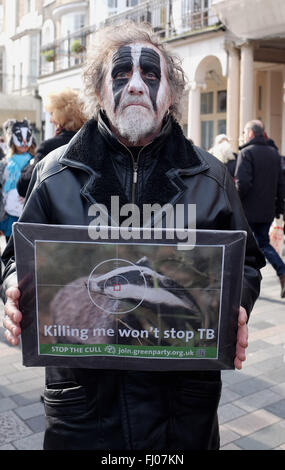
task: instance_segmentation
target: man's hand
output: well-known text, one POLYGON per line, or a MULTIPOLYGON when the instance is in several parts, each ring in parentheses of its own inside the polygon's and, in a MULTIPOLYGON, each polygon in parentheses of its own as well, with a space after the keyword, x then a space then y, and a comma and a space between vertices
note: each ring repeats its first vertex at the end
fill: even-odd
MULTIPOLYGON (((22 318, 22 314, 19 310, 19 304, 20 292, 17 287, 11 287, 6 291, 7 301, 4 307, 5 316, 4 318, 3 325, 6 329, 5 335, 8 341, 12 345, 19 345, 19 340, 18 336, 21 334, 20 322, 22 318)), ((246 323, 247 321, 247 314, 244 308, 240 307, 238 319, 238 326, 236 350, 236 354, 234 364, 236 369, 242 369, 242 362, 246 360, 245 350, 248 345, 248 328, 246 323)))
POLYGON ((248 328, 246 323, 248 318, 247 315, 246 310, 242 307, 240 307, 238 319, 238 330, 237 335, 236 354, 235 358, 234 363, 236 369, 242 369, 242 362, 246 360, 245 349, 247 348, 248 344, 248 328))
POLYGON ((19 344, 19 339, 18 337, 21 333, 20 322, 22 318, 22 314, 19 310, 19 306, 20 290, 16 287, 10 287, 6 292, 7 300, 5 304, 4 309, 5 317, 4 315, 3 325, 6 329, 5 334, 6 338, 11 345, 15 346, 19 344))

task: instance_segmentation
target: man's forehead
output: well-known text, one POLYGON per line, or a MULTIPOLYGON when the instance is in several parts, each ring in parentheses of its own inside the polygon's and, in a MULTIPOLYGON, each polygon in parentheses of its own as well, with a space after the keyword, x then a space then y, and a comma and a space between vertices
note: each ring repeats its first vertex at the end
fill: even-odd
POLYGON ((160 51, 154 46, 149 43, 145 42, 143 43, 132 43, 127 45, 121 46, 113 53, 112 60, 113 63, 121 59, 126 59, 138 61, 142 55, 156 61, 160 63, 162 58, 160 51))

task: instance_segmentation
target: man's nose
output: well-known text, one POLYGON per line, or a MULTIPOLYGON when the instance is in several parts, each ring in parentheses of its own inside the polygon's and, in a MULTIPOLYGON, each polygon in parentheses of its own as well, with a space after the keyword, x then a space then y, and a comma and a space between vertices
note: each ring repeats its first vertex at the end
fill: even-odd
POLYGON ((144 82, 141 77, 140 73, 137 71, 135 72, 134 72, 129 82, 128 87, 128 93, 132 94, 136 94, 140 95, 144 94, 145 89, 144 82))

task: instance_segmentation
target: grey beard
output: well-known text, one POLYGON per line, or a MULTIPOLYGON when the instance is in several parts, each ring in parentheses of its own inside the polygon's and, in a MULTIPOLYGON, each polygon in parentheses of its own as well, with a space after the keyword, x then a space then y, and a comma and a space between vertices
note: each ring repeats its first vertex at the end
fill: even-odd
POLYGON ((155 128, 155 122, 148 112, 141 111, 131 109, 127 109, 121 114, 120 114, 115 125, 118 131, 120 136, 128 140, 129 143, 134 144, 138 143, 141 139, 146 137, 154 132, 155 128))

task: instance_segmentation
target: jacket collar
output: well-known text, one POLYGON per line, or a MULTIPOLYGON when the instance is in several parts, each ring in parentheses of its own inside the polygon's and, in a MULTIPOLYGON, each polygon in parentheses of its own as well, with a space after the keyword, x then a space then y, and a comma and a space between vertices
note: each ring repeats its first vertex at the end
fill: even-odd
MULTIPOLYGON (((124 147, 115 137, 112 133, 104 120, 99 118, 99 123, 93 118, 86 122, 83 126, 74 136, 66 147, 59 159, 59 163, 69 166, 81 168, 90 173, 101 171, 103 158, 108 158, 109 153, 109 149, 105 141, 109 139, 109 145, 122 151, 124 147)), ((172 118, 166 119, 166 121, 160 133, 150 146, 153 156, 157 155, 157 151, 163 142, 165 150, 164 157, 172 168, 179 170, 183 173, 194 174, 204 171, 210 167, 199 151, 184 137, 180 125, 172 118)))
POLYGON ((251 145, 268 145, 268 143, 265 138, 264 136, 255 136, 255 137, 251 139, 251 140, 239 147, 239 150, 241 150, 251 145))
MULTIPOLYGON (((173 118, 169 118, 159 135, 150 146, 152 158, 157 159, 157 163, 153 162, 155 168, 143 184, 138 205, 159 203, 163 207, 166 203, 175 204, 185 191, 186 187, 181 177, 183 175, 187 176, 197 174, 208 169, 209 165, 204 159, 202 154, 183 135, 181 128, 173 118)), ((81 190, 82 195, 88 199, 91 203, 104 204, 110 214, 112 196, 119 195, 120 205, 130 203, 125 191, 118 179, 111 160, 114 149, 122 151, 121 145, 113 135, 110 130, 106 129, 106 121, 99 121, 99 126, 103 126, 103 134, 98 129, 98 122, 94 119, 87 121, 78 133, 71 140, 59 160, 61 164, 81 169, 89 173, 90 177, 81 190), (109 151, 111 146, 113 151, 109 151), (107 146, 106 139, 109 141, 107 146)))

